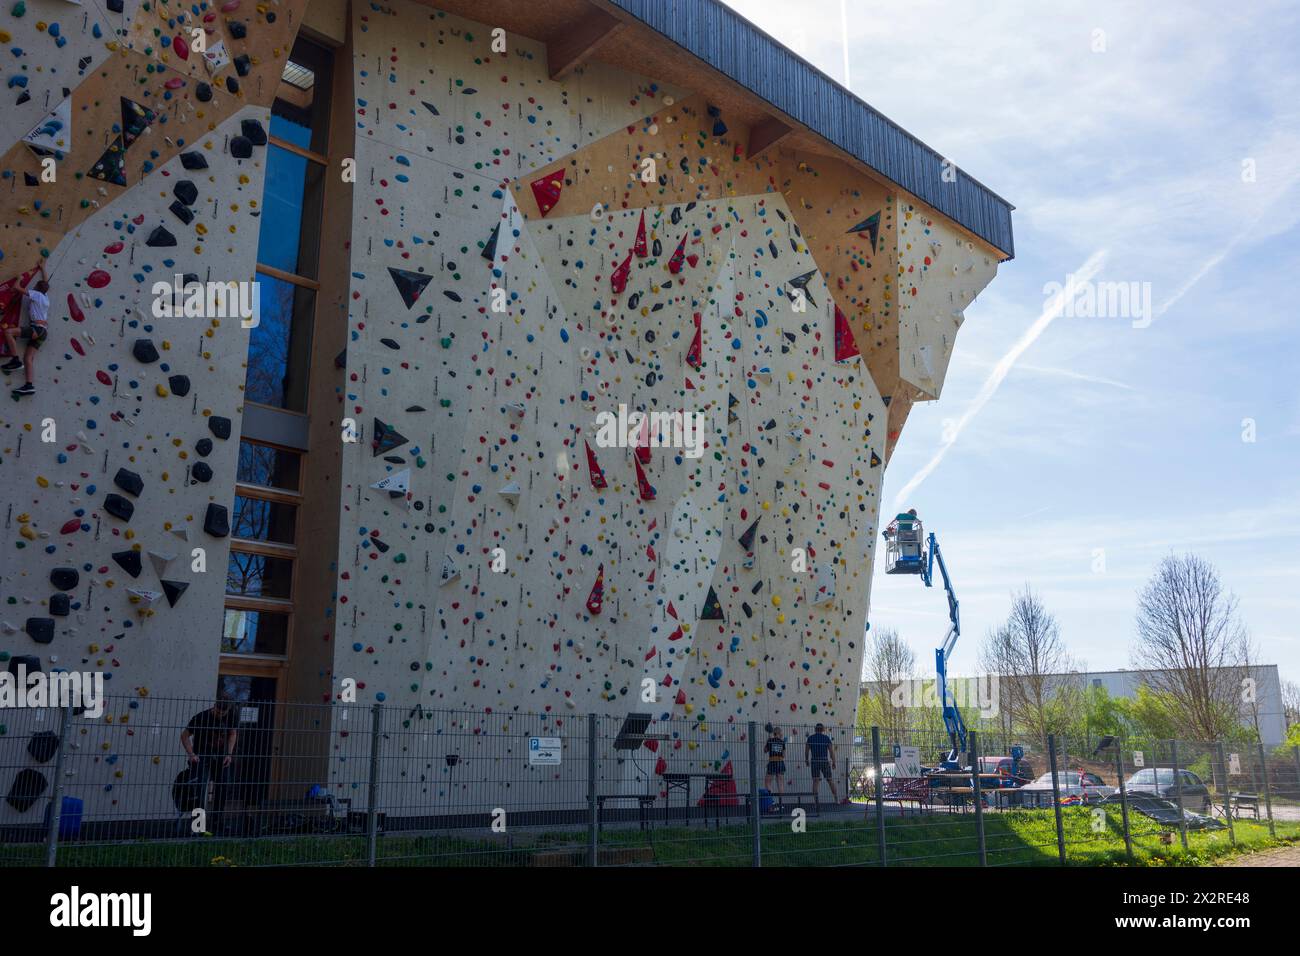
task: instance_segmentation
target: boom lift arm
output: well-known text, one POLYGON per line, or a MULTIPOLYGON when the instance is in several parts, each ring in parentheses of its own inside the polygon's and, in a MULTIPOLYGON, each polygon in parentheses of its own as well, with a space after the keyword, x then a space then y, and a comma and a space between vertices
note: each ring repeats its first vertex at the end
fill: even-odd
POLYGON ((935 534, 931 532, 928 538, 928 551, 921 575, 924 585, 932 587, 934 566, 937 560, 949 606, 950 625, 942 645, 936 649, 936 666, 944 724, 949 735, 952 748, 941 766, 946 770, 962 770, 962 756, 967 752, 967 728, 956 703, 955 697, 947 682, 947 662, 960 635, 959 605, 935 534))

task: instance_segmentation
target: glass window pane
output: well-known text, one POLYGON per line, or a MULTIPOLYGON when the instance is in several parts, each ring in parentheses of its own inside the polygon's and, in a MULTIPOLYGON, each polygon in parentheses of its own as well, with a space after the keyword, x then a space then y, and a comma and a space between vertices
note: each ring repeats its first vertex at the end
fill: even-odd
POLYGON ((260 274, 261 315, 259 324, 251 330, 246 378, 246 398, 254 402, 295 411, 306 411, 307 379, 315 297, 314 291, 260 274))
POLYGON ((268 152, 258 252, 258 261, 262 264, 309 278, 317 278, 319 238, 326 167, 272 144, 268 152))
POLYGON ((292 491, 299 491, 300 457, 298 453, 244 440, 240 444, 236 479, 241 482, 292 491))
POLYGON ((221 652, 231 654, 260 654, 283 655, 287 647, 288 614, 226 608, 224 617, 221 652))
POLYGON ((235 499, 234 516, 230 533, 235 538, 281 544, 294 544, 295 506, 237 495, 235 499))
POLYGON ((293 562, 290 560, 231 550, 229 557, 226 588, 226 594, 279 599, 288 599, 291 595, 293 562))
POLYGON ((328 144, 329 96, 332 77, 332 52, 302 37, 296 41, 276 91, 270 133, 314 152, 325 154, 328 144))

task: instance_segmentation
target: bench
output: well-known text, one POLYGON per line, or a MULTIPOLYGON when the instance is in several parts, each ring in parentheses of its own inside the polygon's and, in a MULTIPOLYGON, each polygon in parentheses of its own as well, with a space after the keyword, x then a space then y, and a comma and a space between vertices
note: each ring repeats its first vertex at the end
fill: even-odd
POLYGON ((933 805, 933 789, 929 778, 921 777, 911 778, 895 777, 886 779, 882 800, 886 802, 898 802, 901 813, 904 809, 904 803, 913 802, 917 804, 917 811, 933 805))
POLYGON ((1251 793, 1236 792, 1230 794, 1230 800, 1233 816, 1240 818, 1240 809, 1249 809, 1255 819, 1259 819, 1259 795, 1251 793))
POLYGON ((598 829, 603 828, 603 811, 605 802, 613 800, 636 800, 638 804, 638 810, 639 830, 645 830, 647 826, 648 815, 647 811, 652 807, 658 797, 653 794, 642 794, 615 793, 611 794, 597 794, 596 798, 597 806, 597 819, 598 829))
POLYGON ((774 802, 774 806, 765 813, 772 814, 783 814, 792 809, 804 809, 814 816, 820 817, 821 794, 810 791, 787 791, 782 794, 770 793, 770 797, 774 802))

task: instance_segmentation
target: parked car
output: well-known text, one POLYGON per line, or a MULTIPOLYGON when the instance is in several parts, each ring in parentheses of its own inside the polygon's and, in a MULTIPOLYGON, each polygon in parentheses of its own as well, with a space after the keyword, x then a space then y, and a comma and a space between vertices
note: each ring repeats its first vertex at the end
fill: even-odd
MULTIPOLYGON (((1057 785, 1060 801, 1063 805, 1090 805, 1102 802, 1116 792, 1116 788, 1106 785, 1097 774, 1079 770, 1057 771, 1057 785)), ((1020 795, 1024 806, 1050 807, 1052 799, 1052 773, 1048 772, 1021 788, 1020 795)))
MULTIPOLYGON (((1007 756, 984 756, 979 758, 981 774, 997 773, 1001 779, 996 784, 1001 788, 1017 788, 1025 786, 1034 780, 1034 772, 1031 764, 1025 759, 1020 759, 1018 768, 1013 757, 1007 756)), ((981 786, 991 786, 993 781, 989 781, 981 786)))
POLYGON ((1172 768, 1145 768, 1136 772, 1125 781, 1125 789, 1128 794, 1146 794, 1177 804, 1178 783, 1181 782, 1182 809, 1207 815, 1213 810, 1209 788, 1195 773, 1185 770, 1178 770, 1180 780, 1176 782, 1172 768))

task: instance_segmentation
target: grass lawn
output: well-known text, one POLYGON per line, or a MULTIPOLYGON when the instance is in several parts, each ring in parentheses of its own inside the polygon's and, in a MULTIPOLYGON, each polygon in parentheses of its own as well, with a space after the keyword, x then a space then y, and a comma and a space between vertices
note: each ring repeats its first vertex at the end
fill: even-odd
MULTIPOLYGON (((367 865, 366 838, 353 836, 296 836, 242 840, 202 837, 185 840, 61 846, 57 860, 61 866, 173 866, 367 865)), ((377 853, 380 866, 568 866, 585 864, 585 832, 523 832, 480 839, 457 835, 380 837, 377 853)), ((601 834, 601 865, 749 866, 752 858, 752 835, 749 826, 732 824, 718 829, 697 825, 691 828, 607 829, 601 834)), ((763 866, 877 865, 878 835, 874 820, 809 820, 806 831, 797 834, 787 822, 763 821, 762 835, 763 866)), ((1277 821, 1277 839, 1269 836, 1267 823, 1237 822, 1235 846, 1228 831, 1189 832, 1189 848, 1184 851, 1176 830, 1168 844, 1161 839, 1162 826, 1135 813, 1131 817, 1134 865, 1202 865, 1233 853, 1263 849, 1300 841, 1300 823, 1277 821)), ((979 860, 974 814, 913 814, 886 817, 887 862, 892 866, 976 866, 979 860)), ((1058 865, 1054 815, 1050 809, 1006 811, 984 815, 988 865, 1058 865)), ((1095 815, 1090 808, 1070 807, 1062 810, 1068 864, 1083 866, 1128 865, 1119 808, 1110 807, 1095 815)), ((43 845, 0 847, 0 865, 42 865, 43 845)))

